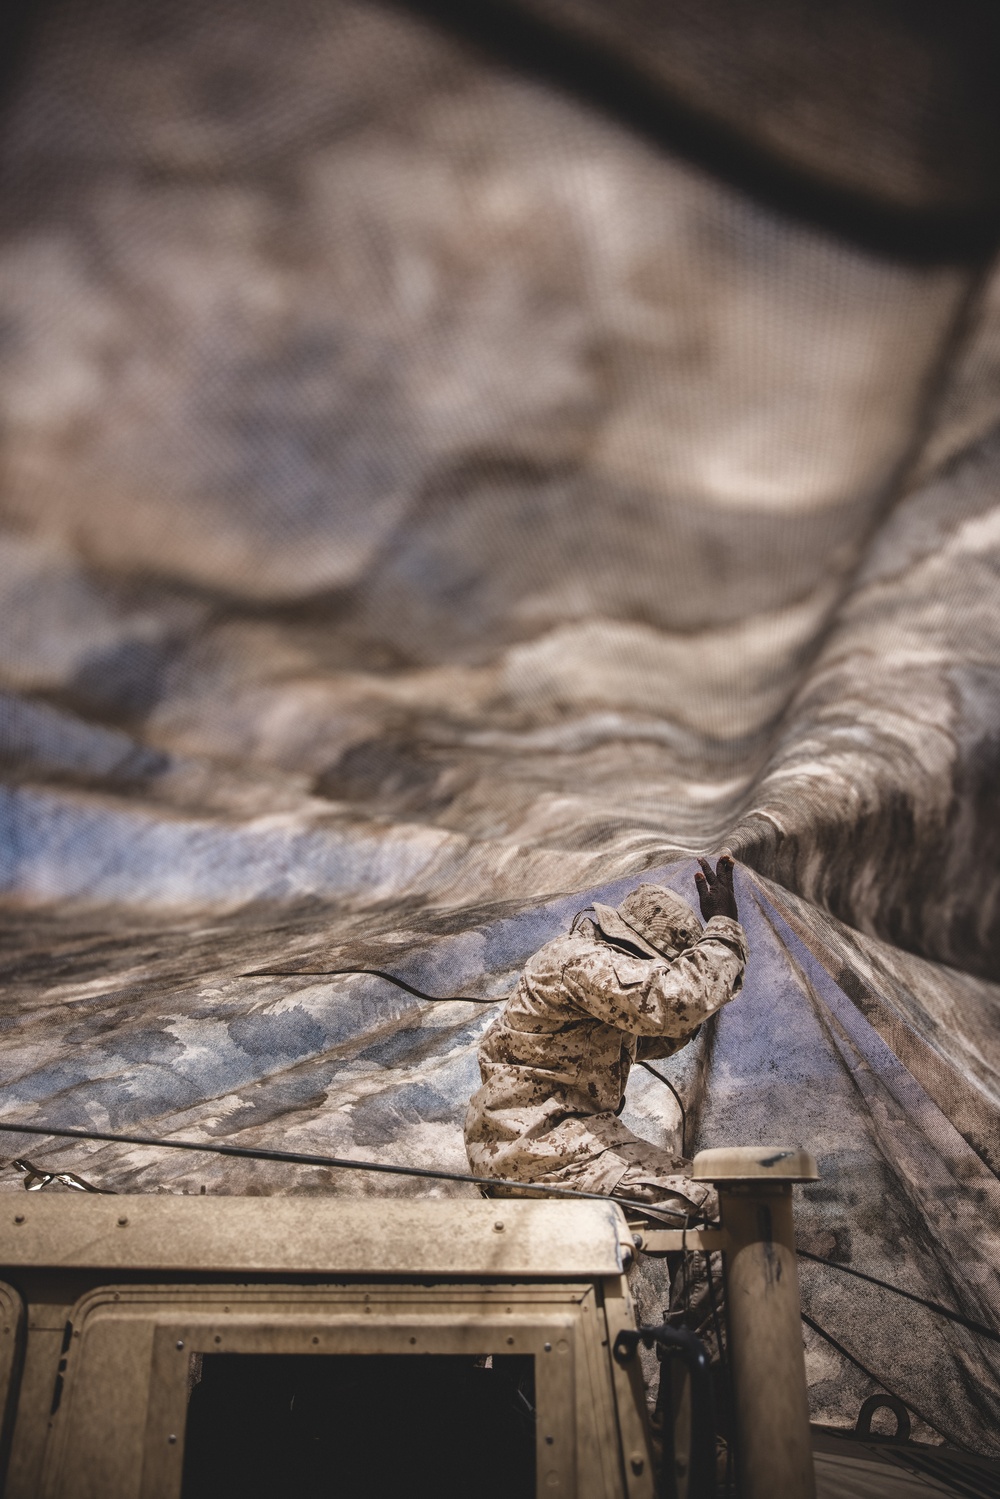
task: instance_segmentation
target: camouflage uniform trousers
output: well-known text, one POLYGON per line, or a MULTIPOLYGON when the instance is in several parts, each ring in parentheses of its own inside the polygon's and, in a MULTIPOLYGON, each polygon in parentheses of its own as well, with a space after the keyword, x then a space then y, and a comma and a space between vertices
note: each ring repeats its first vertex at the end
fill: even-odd
MULTIPOLYGON (((645 1321, 665 1321, 688 1328, 703 1342, 713 1365, 720 1363, 724 1312, 722 1259, 718 1252, 708 1256, 698 1252, 675 1252, 666 1257, 670 1281, 666 1305, 648 1306, 649 1296, 637 1290, 640 1314, 645 1321)), ((665 1158, 674 1169, 669 1175, 656 1171, 654 1157, 661 1153, 646 1145, 644 1159, 629 1167, 613 1191, 614 1197, 641 1202, 686 1214, 690 1212, 689 1201, 677 1194, 677 1170, 690 1164, 679 1158, 665 1158)), ((705 1184, 691 1182, 702 1201, 696 1216, 715 1220, 718 1216, 718 1196, 711 1188, 705 1197, 705 1184)))
MULTIPOLYGON (((713 1367, 721 1363, 720 1334, 724 1337, 723 1273, 720 1254, 709 1256, 677 1252, 666 1256, 667 1281, 644 1256, 637 1256, 630 1278, 640 1320, 650 1325, 665 1321, 688 1328, 703 1341, 713 1367)), ((628 1203, 640 1203, 664 1209, 690 1220, 718 1218, 718 1198, 713 1188, 688 1177, 691 1162, 634 1137, 623 1139, 627 1132, 614 1116, 614 1154, 631 1162, 608 1195, 628 1203)), ((582 1162, 536 1179, 534 1185, 581 1191, 605 1191, 582 1162)), ((492 1197, 527 1195, 516 1183, 498 1183, 482 1190, 492 1197)), ((600 1120, 590 1119, 587 1125, 600 1131, 600 1120)), ((671 1218, 668 1226, 682 1228, 684 1222, 671 1218)))
MULTIPOLYGON (((662 1322, 691 1331, 704 1345, 712 1372, 717 1430, 725 1436, 731 1429, 731 1394, 725 1358, 725 1301, 722 1254, 677 1251, 658 1258, 638 1252, 628 1274, 639 1325, 656 1325, 662 1322)), ((682 1159, 667 1157, 661 1164, 674 1168, 668 1173, 656 1170, 659 1153, 647 1145, 636 1164, 628 1168, 611 1195, 684 1213, 690 1204, 677 1194, 678 1171, 689 1164, 682 1159)), ((668 1445, 674 1410, 683 1386, 682 1366, 676 1359, 660 1362, 660 1352, 640 1347, 639 1356, 652 1420, 668 1445)), ((714 1190, 699 1209, 698 1217, 718 1218, 718 1202, 714 1190)), ((703 1184, 689 1184, 704 1192, 703 1184)), ((626 1208, 629 1217, 635 1217, 634 1210, 626 1208)))
MULTIPOLYGON (((593 1160, 573 1160, 566 1165, 529 1178, 533 1188, 549 1186, 565 1190, 611 1196, 627 1201, 660 1206, 679 1217, 676 1226, 683 1226, 679 1218, 697 1220, 717 1216, 717 1197, 712 1187, 689 1178, 690 1161, 654 1146, 630 1134, 614 1116, 594 1116, 586 1120, 586 1130, 592 1141, 603 1143, 608 1136, 614 1143, 597 1152, 593 1160)), ((537 1195, 535 1191, 524 1192, 517 1180, 499 1180, 485 1191, 491 1196, 537 1195)), ((551 1148, 557 1160, 557 1145, 551 1148)))

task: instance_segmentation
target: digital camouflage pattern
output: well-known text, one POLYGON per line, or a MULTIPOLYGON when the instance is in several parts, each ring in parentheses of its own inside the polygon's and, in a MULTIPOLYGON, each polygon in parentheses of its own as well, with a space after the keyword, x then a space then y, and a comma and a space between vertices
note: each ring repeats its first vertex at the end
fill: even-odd
POLYGON ((630 1070, 635 1060, 670 1056, 692 1038, 701 1023, 727 1003, 741 986, 748 948, 742 925, 726 917, 712 917, 693 944, 672 960, 651 956, 617 936, 611 941, 593 921, 546 944, 529 960, 510 1000, 483 1038, 478 1052, 482 1084, 470 1101, 465 1127, 468 1158, 474 1172, 510 1181, 535 1182, 658 1200, 676 1195, 700 1210, 712 1195, 711 1189, 686 1178, 686 1161, 635 1137, 619 1120, 630 1070))
MULTIPOLYGON (((1000 705, 1000 260, 892 256, 780 211, 585 99, 456 40, 416 9, 365 2, 66 0, 27 8, 38 25, 6 101, 0 170, 4 493, 0 532, 0 842, 3 1118, 461 1171, 487 1005, 430 1005, 372 975, 243 979, 248 969, 382 968, 431 993, 504 1001, 529 958, 591 900, 616 905, 641 878, 690 890, 694 854, 728 846, 738 863, 739 911, 753 954, 738 1000, 717 1013, 710 1051, 690 1045, 668 1064, 690 1103, 688 1148, 780 1142, 813 1149, 824 1179, 795 1196, 799 1243, 834 1263, 800 1263, 805 1325, 812 1419, 853 1431, 861 1403, 886 1383, 929 1419, 913 1436, 1000 1454, 1000 1346, 841 1272, 848 1264, 1000 1328, 1000 839, 996 839, 1000 705)), ((691 29, 679 50, 722 108, 746 56, 778 66, 777 111, 751 90, 759 129, 813 119, 838 183, 852 159, 908 194, 931 156, 953 204, 972 151, 925 146, 927 120, 974 119, 935 21, 928 48, 871 43, 891 12, 905 33, 924 7, 831 5, 808 34, 791 70, 774 6, 604 6, 616 48, 648 28, 691 29), (915 66, 942 106, 882 108, 884 152, 857 122, 857 67, 915 66), (834 16, 862 15, 863 46, 844 46, 834 16), (709 18, 740 13, 753 46, 709 18), (698 37, 739 50, 734 72, 698 37), (841 113, 826 85, 848 77, 841 113)), ((475 1195, 468 1184, 119 1145, 8 1137, 5 1150, 124 1192, 475 1195)), ((621 1121, 670 1152, 664 1087, 638 1068, 621 1121)), ((490 1139, 507 1151, 501 1105, 490 1100, 490 1139)), ((971 28, 978 79, 993 78, 971 28)), ((8 1163, 0 1192, 25 1192, 8 1163)))

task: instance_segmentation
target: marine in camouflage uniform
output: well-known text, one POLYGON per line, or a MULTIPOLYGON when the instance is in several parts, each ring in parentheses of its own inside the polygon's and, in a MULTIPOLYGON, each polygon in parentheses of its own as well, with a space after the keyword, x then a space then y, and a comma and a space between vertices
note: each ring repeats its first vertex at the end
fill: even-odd
POLYGON ((632 1135, 619 1120, 629 1073, 634 1061, 669 1057, 692 1038, 701 1024, 739 991, 747 957, 746 938, 737 918, 731 857, 724 854, 714 872, 706 860, 696 878, 705 926, 678 895, 664 887, 643 883, 615 909, 594 903, 594 919, 544 945, 528 962, 511 998, 484 1036, 478 1051, 482 1085, 470 1101, 464 1131, 471 1170, 507 1183, 530 1182, 672 1205, 681 1211, 711 1214, 716 1206, 714 1189, 688 1178, 689 1162, 632 1135))

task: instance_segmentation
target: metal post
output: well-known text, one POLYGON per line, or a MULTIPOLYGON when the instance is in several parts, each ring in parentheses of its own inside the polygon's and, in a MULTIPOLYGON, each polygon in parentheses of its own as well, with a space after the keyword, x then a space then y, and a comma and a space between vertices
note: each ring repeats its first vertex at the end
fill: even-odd
POLYGON ((741 1499, 816 1499, 792 1215, 792 1183, 819 1179, 814 1158, 805 1150, 770 1147, 708 1149, 696 1155, 691 1176, 714 1183, 719 1190, 724 1241, 726 1305, 735 1410, 736 1444, 741 1499))

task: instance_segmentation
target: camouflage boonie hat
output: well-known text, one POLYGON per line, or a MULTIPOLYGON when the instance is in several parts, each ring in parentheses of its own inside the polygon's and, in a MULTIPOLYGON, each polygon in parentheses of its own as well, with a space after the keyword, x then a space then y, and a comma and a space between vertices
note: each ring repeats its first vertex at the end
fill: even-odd
POLYGON ((659 885, 642 884, 629 894, 616 910, 596 902, 593 906, 600 931, 613 940, 623 940, 654 957, 675 957, 680 951, 696 942, 704 929, 692 908, 672 890, 659 885))

